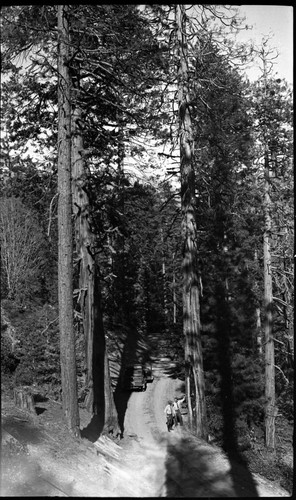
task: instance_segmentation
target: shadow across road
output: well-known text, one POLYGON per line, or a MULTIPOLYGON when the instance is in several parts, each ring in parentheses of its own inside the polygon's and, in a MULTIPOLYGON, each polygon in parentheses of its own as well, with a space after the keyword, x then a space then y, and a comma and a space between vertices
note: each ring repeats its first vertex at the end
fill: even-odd
POLYGON ((221 377, 221 386, 220 390, 222 415, 223 417, 223 442, 222 447, 228 458, 231 467, 230 471, 235 491, 236 496, 246 496, 255 497, 259 496, 257 490, 253 477, 248 468, 247 462, 243 458, 238 449, 238 443, 236 425, 235 406, 233 392, 233 376, 231 362, 231 334, 232 328, 231 313, 226 289, 222 281, 217 280, 216 287, 216 305, 218 340, 218 351, 219 369, 221 377))
POLYGON ((179 435, 171 435, 168 441, 166 463, 166 478, 165 482, 166 496, 174 498, 187 497, 205 497, 209 498, 214 497, 254 497, 258 496, 254 483, 247 468, 241 463, 237 463, 233 461, 229 461, 218 448, 212 446, 184 431, 179 435))

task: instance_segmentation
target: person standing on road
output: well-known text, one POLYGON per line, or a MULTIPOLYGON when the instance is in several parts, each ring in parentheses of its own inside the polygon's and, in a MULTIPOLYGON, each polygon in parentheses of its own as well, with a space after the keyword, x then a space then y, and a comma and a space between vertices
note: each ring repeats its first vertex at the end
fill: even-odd
POLYGON ((183 424, 183 420, 181 412, 181 405, 185 400, 186 396, 183 397, 183 398, 179 400, 176 396, 174 399, 173 408, 174 412, 174 416, 175 426, 179 425, 177 424, 179 423, 181 427, 183 424))
POLYGON ((166 422, 167 428, 169 432, 171 431, 174 423, 174 420, 175 414, 173 406, 172 401, 169 400, 164 410, 164 412, 166 416, 166 422))

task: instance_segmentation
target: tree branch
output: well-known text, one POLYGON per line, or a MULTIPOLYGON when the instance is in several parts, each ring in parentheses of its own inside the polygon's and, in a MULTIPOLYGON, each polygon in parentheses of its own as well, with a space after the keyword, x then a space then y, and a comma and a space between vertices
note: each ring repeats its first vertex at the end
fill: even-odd
POLYGON ((289 381, 285 375, 280 367, 276 365, 273 366, 278 369, 281 373, 282 374, 287 385, 289 385, 289 381))
POLYGON ((44 335, 42 334, 45 333, 52 324, 58 320, 59 316, 58 315, 55 319, 50 322, 49 323, 45 329, 40 333, 40 335, 44 335))
POLYGON ((56 193, 53 197, 50 203, 49 212, 49 220, 47 232, 47 235, 50 241, 50 231, 52 216, 52 207, 54 199, 58 196, 58 193, 56 193))

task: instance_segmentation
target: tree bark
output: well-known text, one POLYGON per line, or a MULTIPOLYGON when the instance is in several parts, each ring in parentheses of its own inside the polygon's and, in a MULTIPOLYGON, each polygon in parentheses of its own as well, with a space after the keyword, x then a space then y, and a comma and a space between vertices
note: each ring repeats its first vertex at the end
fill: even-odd
POLYGON ((275 448, 275 375, 274 344, 272 328, 272 306, 273 298, 272 285, 271 262, 270 236, 271 228, 270 205, 269 182, 269 169, 268 154, 266 151, 265 160, 264 212, 265 224, 265 228, 263 237, 264 257, 264 301, 265 319, 264 323, 265 339, 265 396, 266 400, 265 415, 265 437, 266 447, 272 450, 275 448))
MULTIPOLYGON (((272 282, 271 259, 271 229, 272 225, 270 211, 271 207, 270 188, 270 172, 268 138, 268 134, 267 125, 264 125, 263 135, 264 147, 264 198, 263 202, 264 220, 263 249, 264 277, 264 318, 265 350, 265 444, 268 449, 275 450, 275 418, 276 414, 275 401, 275 370, 274 343, 272 327, 273 318, 272 315, 273 299, 272 282)), ((266 100, 267 86, 267 71, 266 67, 267 61, 264 48, 262 55, 263 67, 263 80, 266 100)))
POLYGON ((85 363, 86 373, 87 409, 91 414, 93 410, 93 372, 92 368, 93 360, 94 326, 94 309, 96 305, 94 301, 94 285, 95 263, 93 255, 93 236, 90 229, 89 212, 89 201, 86 189, 86 179, 84 170, 83 149, 83 139, 81 127, 81 111, 77 104, 72 113, 73 128, 72 141, 72 180, 73 202, 73 210, 75 225, 76 256, 79 264, 79 303, 82 316, 85 341, 85 349, 86 359, 85 363))
POLYGON ((73 111, 72 161, 73 167, 73 210, 75 217, 75 229, 76 251, 79 262, 79 300, 83 323, 86 351, 86 386, 87 396, 85 401, 87 410, 92 414, 102 414, 104 425, 102 433, 112 433, 116 435, 119 433, 118 417, 111 386, 109 364, 102 318, 98 271, 94 254, 95 247, 94 236, 91 229, 90 220, 90 203, 86 188, 86 176, 83 157, 83 133, 81 125, 81 110, 77 105, 73 111))
POLYGON ((59 307, 60 349, 61 376, 63 408, 67 426, 71 433, 76 437, 80 437, 79 415, 77 395, 76 361, 75 350, 75 340, 73 324, 73 259, 71 193, 71 129, 70 78, 68 65, 69 57, 69 41, 68 6, 58 5, 58 12, 58 192, 59 196, 58 211, 58 285, 59 307))
POLYGON ((179 58, 178 83, 180 155, 181 185, 182 227, 183 243, 184 241, 182 269, 183 273, 183 328, 185 339, 185 379, 186 393, 188 405, 189 423, 190 428, 200 437, 207 439, 208 434, 205 398, 205 389, 201 340, 199 295, 197 269, 197 235, 195 205, 195 178, 193 161, 194 145, 189 104, 188 71, 188 64, 185 8, 181 5, 176 5, 176 17, 179 58), (192 408, 191 397, 193 393, 194 408, 192 408))

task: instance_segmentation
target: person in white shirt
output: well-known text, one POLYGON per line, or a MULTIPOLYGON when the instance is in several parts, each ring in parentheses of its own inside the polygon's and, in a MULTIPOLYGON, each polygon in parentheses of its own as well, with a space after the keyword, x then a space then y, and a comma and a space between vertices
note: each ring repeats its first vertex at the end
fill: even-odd
POLYGON ((183 424, 183 420, 181 412, 181 406, 182 404, 185 400, 186 396, 185 395, 182 399, 178 399, 176 396, 174 399, 173 406, 174 412, 174 416, 175 426, 179 425, 177 424, 179 423, 181 427, 183 424))
POLYGON ((171 431, 174 423, 174 419, 175 413, 173 406, 172 401, 169 400, 164 410, 165 416, 166 414, 166 424, 169 432, 171 431))

